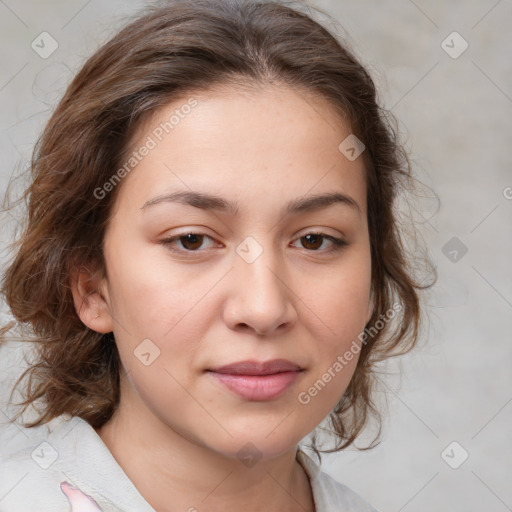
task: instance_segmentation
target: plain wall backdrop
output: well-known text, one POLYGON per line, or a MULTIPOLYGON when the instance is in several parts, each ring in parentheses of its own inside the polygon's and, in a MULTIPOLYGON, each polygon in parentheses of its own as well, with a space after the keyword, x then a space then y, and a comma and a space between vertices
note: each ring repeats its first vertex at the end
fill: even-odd
MULTIPOLYGON (((438 282, 426 301, 428 317, 422 347, 386 367, 390 373, 380 391, 383 404, 387 399, 389 415, 385 421, 381 444, 369 451, 347 450, 336 455, 324 455, 323 470, 359 493, 382 512, 478 511, 497 512, 512 510, 512 321, 512 150, 512 30, 512 2, 508 0, 432 1, 318 0, 309 4, 325 10, 345 29, 341 33, 373 75, 384 103, 398 118, 418 178, 436 192, 439 202, 430 191, 414 202, 421 234, 438 269, 438 282)), ((0 188, 3 194, 12 175, 26 168, 34 142, 68 83, 85 59, 123 23, 123 18, 137 11, 146 2, 113 0, 29 1, 0 0, 0 27, 2 50, 0 57, 0 188)), ((14 377, 22 370, 20 346, 13 343, 0 348, 1 399, 3 404, 14 377)), ((17 220, 5 213, 1 218, 2 263, 8 256, 5 245, 17 220)), ((2 406, 1 423, 6 420, 6 409, 2 406)))

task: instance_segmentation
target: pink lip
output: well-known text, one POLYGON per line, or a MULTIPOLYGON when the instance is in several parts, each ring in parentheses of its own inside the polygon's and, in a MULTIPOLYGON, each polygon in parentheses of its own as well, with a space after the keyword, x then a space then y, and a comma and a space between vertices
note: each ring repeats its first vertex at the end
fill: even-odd
POLYGON ((287 360, 279 359, 262 363, 255 361, 242 361, 238 363, 231 364, 210 370, 211 375, 233 392, 248 400, 255 401, 260 401, 269 400, 275 398, 284 392, 298 377, 303 369, 300 366, 287 360))

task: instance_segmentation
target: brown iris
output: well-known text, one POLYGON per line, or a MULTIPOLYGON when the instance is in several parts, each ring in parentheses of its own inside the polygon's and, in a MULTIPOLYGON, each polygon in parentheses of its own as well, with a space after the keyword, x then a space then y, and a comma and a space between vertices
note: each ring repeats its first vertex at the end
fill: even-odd
POLYGON ((192 250, 199 249, 203 242, 204 235, 191 233, 179 237, 180 241, 186 249, 192 250))
POLYGON ((323 236, 319 234, 309 234, 302 237, 301 236, 301 240, 306 240, 307 244, 311 244, 315 247, 308 247, 311 249, 318 249, 321 245, 323 238, 323 236))

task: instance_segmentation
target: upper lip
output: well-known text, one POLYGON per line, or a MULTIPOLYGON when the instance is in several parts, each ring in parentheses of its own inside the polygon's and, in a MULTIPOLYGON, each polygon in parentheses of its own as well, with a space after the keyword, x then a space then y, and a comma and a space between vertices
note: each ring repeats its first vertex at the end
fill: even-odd
POLYGON ((208 369, 211 371, 218 373, 240 375, 268 375, 285 372, 296 371, 301 371, 302 369, 299 365, 290 361, 283 359, 276 359, 264 362, 260 362, 253 360, 249 360, 232 363, 220 367, 208 369))

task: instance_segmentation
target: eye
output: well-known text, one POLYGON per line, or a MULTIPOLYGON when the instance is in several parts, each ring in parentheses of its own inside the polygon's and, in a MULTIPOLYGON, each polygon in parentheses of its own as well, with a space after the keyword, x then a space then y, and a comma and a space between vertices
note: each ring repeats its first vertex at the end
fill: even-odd
POLYGON ((343 247, 348 245, 345 241, 330 235, 324 233, 318 232, 313 232, 302 236, 297 240, 305 241, 305 248, 312 250, 315 252, 330 252, 339 250, 343 247), (323 251, 317 251, 323 244, 324 240, 328 240, 331 244, 331 248, 323 251))
POLYGON ((188 233, 180 234, 163 240, 160 242, 171 250, 177 252, 201 252, 197 250, 202 246, 204 239, 208 239, 213 240, 211 237, 205 234, 197 233, 193 233, 192 232, 188 233), (183 248, 175 249, 173 246, 176 241, 180 242, 183 248))

